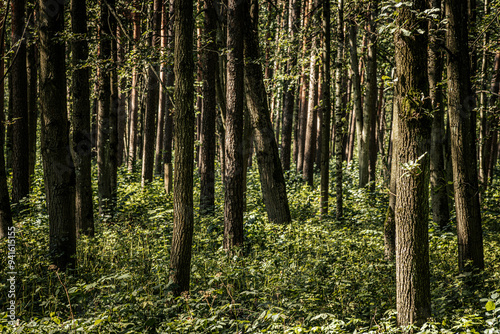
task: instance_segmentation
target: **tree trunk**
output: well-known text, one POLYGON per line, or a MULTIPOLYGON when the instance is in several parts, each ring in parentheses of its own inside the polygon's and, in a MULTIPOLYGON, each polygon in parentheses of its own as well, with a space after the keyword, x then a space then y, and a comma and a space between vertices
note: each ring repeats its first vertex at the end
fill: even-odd
MULTIPOLYGON (((167 88, 165 112, 164 135, 163 151, 164 185, 166 193, 170 194, 172 190, 173 171, 172 164, 172 152, 173 130, 173 115, 172 111, 173 107, 171 89, 174 85, 174 73, 172 64, 167 64, 166 71, 166 84, 167 88)), ((174 8, 174 0, 170 0, 169 8, 168 31, 167 47, 169 52, 173 52, 174 46, 174 30, 172 20, 173 22, 174 8)))
POLYGON ((445 0, 446 11, 448 22, 448 28, 446 32, 446 46, 450 53, 447 62, 448 92, 448 110, 450 122, 451 147, 454 183, 455 206, 457 222, 458 250, 459 258, 459 268, 461 272, 476 268, 480 269, 484 268, 484 262, 481 217, 479 202, 479 196, 475 140, 476 124, 474 110, 474 101, 471 88, 471 74, 468 47, 467 0, 445 0))
MULTIPOLYGON (((121 166, 124 162, 126 128, 127 122, 126 105, 127 95, 125 91, 126 89, 126 76, 121 76, 118 81, 119 89, 118 93, 117 124, 117 152, 116 161, 117 167, 121 166)), ((117 27, 117 42, 117 61, 120 67, 124 65, 125 57, 125 51, 126 39, 122 30, 121 27, 117 27)))
MULTIPOLYGON (((439 49, 438 43, 442 38, 441 34, 437 35, 437 25, 432 21, 429 22, 429 31, 435 31, 429 35, 429 49, 428 53, 429 65, 429 88, 434 118, 433 119, 431 137, 430 162, 431 204, 433 221, 442 229, 448 226, 450 217, 449 218, 448 196, 446 187, 447 183, 444 156, 444 145, 445 141, 444 124, 444 114, 445 112, 441 87, 440 83, 442 79, 443 65, 443 55, 439 49)), ((441 9, 441 0, 433 0, 431 7, 441 9)))
POLYGON ((91 157, 92 149, 90 133, 90 98, 89 75, 89 68, 85 66, 88 59, 88 47, 85 37, 87 33, 87 9, 85 0, 72 0, 71 5, 71 15, 72 33, 76 36, 71 45, 73 73, 72 74, 72 85, 71 90, 73 94, 73 136, 72 141, 76 174, 75 213, 76 230, 77 236, 81 233, 90 236, 94 236, 93 203, 91 176, 91 157))
MULTIPOLYGON (((7 174, 5 168, 4 148, 5 130, 5 117, 4 113, 5 91, 4 80, 0 80, 0 85, 0 239, 7 237, 12 228, 12 218, 10 205, 10 201, 7 183, 7 174)), ((7 9, 0 24, 3 28, 0 37, 0 77, 4 77, 4 42, 3 38, 5 34, 5 21, 7 17, 7 9)), ((4 3, 0 2, 0 9, 3 10, 4 3)))
POLYGON ((66 104, 66 67, 60 65, 65 63, 65 45, 63 40, 53 38, 64 33, 64 5, 51 3, 47 1, 39 0, 40 14, 40 88, 40 101, 42 113, 42 133, 41 140, 49 221, 50 237, 49 245, 50 255, 54 264, 63 271, 68 267, 74 267, 76 262, 76 249, 75 206, 75 171, 71 155, 66 104))
MULTIPOLYGON (((281 161, 283 170, 290 170, 291 150, 292 142, 293 119, 296 85, 292 80, 289 79, 284 82, 283 115, 282 137, 281 146, 281 161)), ((299 30, 300 18, 300 0, 289 0, 289 16, 288 25, 289 37, 291 41, 291 45, 288 50, 288 55, 289 59, 286 66, 287 76, 293 71, 297 64, 297 43, 296 36, 299 30)))
POLYGON ((278 146, 273 133, 272 125, 270 121, 269 112, 261 65, 257 60, 260 59, 258 39, 258 4, 257 0, 251 0, 250 15, 246 16, 244 25, 246 28, 244 35, 245 43, 245 82, 246 102, 251 114, 251 119, 254 130, 254 147, 258 163, 263 199, 265 205, 269 220, 276 223, 289 223, 291 220, 286 190, 286 186, 279 157, 278 146))
MULTIPOLYGON (((37 47, 34 36, 30 36, 30 44, 27 50, 27 92, 28 118, 29 122, 28 126, 29 156, 29 164, 30 186, 33 182, 33 178, 35 170, 36 160, 37 125, 38 119, 38 82, 37 47)), ((34 11, 29 20, 28 25, 35 29, 36 26, 35 21, 36 11, 34 11)), ((30 0, 30 4, 34 5, 35 0, 30 0)))
POLYGON ((414 0, 411 7, 404 5, 399 7, 397 24, 399 28, 394 37, 397 75, 398 123, 398 136, 396 144, 398 163, 403 167, 402 174, 398 179, 395 211, 396 233, 396 273, 397 321, 400 326, 419 325, 423 324, 431 314, 428 227, 429 201, 428 197, 429 181, 429 140, 432 121, 430 102, 428 98, 427 53, 427 21, 418 19, 417 14, 426 9, 426 0, 414 0), (403 35, 403 29, 413 33, 409 36, 403 35), (424 33, 413 32, 420 28, 424 33))
POLYGON ((205 28, 204 35, 206 39, 205 44, 202 62, 203 69, 202 73, 203 77, 203 104, 201 118, 200 177, 200 211, 208 213, 212 213, 215 208, 215 166, 216 134, 215 130, 217 111, 215 85, 218 68, 218 59, 216 43, 217 15, 215 8, 215 0, 207 0, 205 3, 205 28))
POLYGON ((227 16, 227 76, 225 132, 226 165, 225 178, 224 239, 223 245, 225 250, 229 250, 234 246, 240 246, 243 242, 243 211, 244 203, 243 192, 244 188, 243 181, 243 127, 244 121, 243 104, 244 82, 243 77, 244 73, 243 54, 243 25, 245 14, 246 0, 241 1, 229 0, 227 16))
POLYGON ((111 58, 113 66, 111 66, 110 81, 111 94, 110 99, 109 130, 109 148, 108 165, 111 184, 111 192, 112 200, 111 202, 113 209, 116 202, 117 186, 117 170, 118 164, 117 160, 118 152, 118 109, 119 105, 118 92, 118 71, 116 30, 117 26, 117 20, 115 16, 116 12, 116 0, 106 0, 109 11, 109 17, 108 21, 111 39, 111 58))
MULTIPOLYGON (((134 66, 132 73, 132 84, 129 105, 129 149, 127 163, 128 171, 132 173, 136 159, 137 141, 137 132, 139 108, 138 90, 139 80, 139 76, 137 66, 134 66)), ((139 6, 138 2, 134 2, 135 10, 133 13, 133 48, 137 53, 138 45, 141 35, 141 22, 139 6)))
POLYGON ((191 254, 193 229, 193 177, 194 163, 193 159, 195 115, 193 102, 194 96, 194 90, 193 73, 194 69, 193 54, 193 37, 192 33, 194 28, 193 11, 193 5, 191 1, 174 0, 175 49, 174 54, 175 92, 175 110, 174 119, 175 131, 175 163, 176 171, 174 177, 174 222, 170 262, 170 282, 175 284, 174 293, 178 296, 185 291, 189 291, 191 254))
POLYGON ((366 36, 368 45, 367 49, 366 64, 366 96, 364 100, 363 115, 362 138, 359 153, 360 187, 365 187, 368 182, 373 182, 371 187, 373 191, 375 176, 375 163, 374 159, 370 159, 370 154, 372 150, 376 150, 375 141, 375 128, 373 124, 376 117, 377 85, 377 37, 375 20, 378 7, 378 0, 376 1, 371 1, 368 7, 368 19, 366 36))
POLYGON ((27 81, 26 58, 26 41, 24 36, 25 22, 25 10, 26 4, 25 0, 12 0, 12 15, 11 19, 12 27, 12 44, 16 51, 16 56, 13 58, 11 66, 12 86, 10 99, 12 99, 12 116, 14 120, 12 128, 13 139, 12 160, 12 202, 17 203, 29 194, 29 139, 28 135, 29 125, 29 119, 27 99, 27 81))
POLYGON ((155 0, 153 3, 153 15, 152 28, 153 32, 151 38, 151 48, 154 55, 149 65, 148 74, 146 109, 144 123, 143 154, 141 180, 141 184, 144 188, 145 184, 153 180, 154 161, 156 137, 156 121, 158 112, 159 92, 159 69, 157 51, 161 34, 161 0, 155 0))
MULTIPOLYGON (((166 101, 168 97, 164 86, 166 83, 166 63, 162 61, 160 65, 159 84, 158 117, 156 135, 154 166, 154 173, 157 175, 161 175, 163 167, 163 163, 162 161, 163 155, 164 133, 166 117, 166 101)), ((163 2, 160 4, 161 8, 161 21, 160 27, 161 35, 160 40, 161 60, 166 58, 165 52, 168 41, 168 34, 167 30, 168 20, 167 8, 163 2)))

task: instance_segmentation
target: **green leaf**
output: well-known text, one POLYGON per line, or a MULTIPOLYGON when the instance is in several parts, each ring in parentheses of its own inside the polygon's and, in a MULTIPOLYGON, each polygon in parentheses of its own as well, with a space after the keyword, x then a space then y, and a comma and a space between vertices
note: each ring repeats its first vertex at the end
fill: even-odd
POLYGON ((488 312, 494 310, 496 307, 495 303, 491 300, 487 302, 485 306, 487 312, 488 310, 488 312))

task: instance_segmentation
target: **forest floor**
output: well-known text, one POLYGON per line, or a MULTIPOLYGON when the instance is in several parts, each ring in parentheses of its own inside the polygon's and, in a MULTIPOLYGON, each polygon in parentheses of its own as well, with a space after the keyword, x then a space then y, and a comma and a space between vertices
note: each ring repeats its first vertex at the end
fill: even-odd
MULTIPOLYGON (((255 163, 248 173, 247 208, 245 215, 245 245, 231 256, 222 250, 223 208, 223 189, 219 179, 216 188, 217 209, 214 216, 200 216, 196 207, 190 294, 177 298, 172 297, 168 280, 169 258, 173 219, 172 195, 166 195, 160 177, 141 190, 140 172, 129 174, 120 170, 118 197, 114 214, 96 218, 96 237, 79 239, 76 271, 63 273, 50 270, 48 256, 48 219, 41 172, 38 167, 33 196, 16 209, 15 274, 16 327, 9 326, 7 314, 10 270, 7 263, 7 241, 0 241, 0 306, 0 332, 13 333, 341 333, 400 333, 395 320, 395 265, 384 260, 383 227, 388 199, 387 190, 380 184, 373 195, 356 187, 357 167, 346 167, 344 186, 345 219, 337 222, 333 217, 319 218, 319 189, 311 190, 294 172, 287 176, 289 201, 293 220, 288 226, 268 223, 261 195, 257 168, 255 163)), ((414 332, 429 333, 500 333, 500 185, 497 181, 486 195, 483 205, 484 243, 486 268, 483 272, 459 274, 454 219, 448 231, 441 231, 430 221, 429 228, 432 303, 432 319, 414 332)), ((195 189, 195 207, 198 203, 199 189, 195 189)))

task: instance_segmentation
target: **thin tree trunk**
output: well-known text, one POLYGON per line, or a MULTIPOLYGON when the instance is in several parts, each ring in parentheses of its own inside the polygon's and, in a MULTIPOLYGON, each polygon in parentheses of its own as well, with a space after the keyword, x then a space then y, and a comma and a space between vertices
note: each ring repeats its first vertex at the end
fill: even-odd
POLYGON ((175 131, 175 163, 176 171, 174 177, 174 222, 170 262, 170 282, 175 284, 174 294, 178 296, 183 292, 189 291, 191 255, 193 230, 193 174, 194 166, 193 155, 194 145, 195 115, 193 102, 194 96, 194 90, 193 73, 194 69, 193 54, 193 37, 192 33, 194 28, 193 11, 193 5, 191 1, 174 0, 175 40, 174 63, 175 81, 175 110, 174 119, 175 131))
POLYGON ((17 203, 29 194, 29 139, 28 135, 29 125, 29 119, 27 97, 26 41, 24 33, 25 25, 25 10, 26 4, 25 0, 12 0, 12 13, 11 17, 12 31, 12 44, 16 51, 16 56, 13 58, 11 66, 12 86, 10 99, 12 100, 12 116, 14 121, 12 128, 13 139, 12 156, 12 203, 17 203))
POLYGON ((75 171, 71 155, 69 136, 69 130, 66 105, 66 67, 60 65, 65 63, 65 42, 53 37, 63 34, 64 28, 64 4, 59 4, 55 6, 50 2, 39 0, 40 16, 40 86, 44 88, 40 92, 40 101, 42 113, 42 151, 50 234, 49 246, 50 256, 54 264, 63 271, 68 267, 75 267, 76 259, 75 196, 75 171))
POLYGON ((154 55, 149 65, 148 74, 146 109, 144 123, 143 154, 141 180, 141 185, 143 186, 153 180, 154 161, 156 137, 156 127, 158 110, 159 94, 159 69, 157 51, 159 45, 161 33, 161 0, 155 0, 153 3, 153 15, 152 28, 153 32, 151 38, 151 48, 154 55))
POLYGON ((257 0, 252 0, 250 10, 250 15, 246 16, 244 25, 246 28, 244 35, 245 45, 245 58, 247 61, 245 65, 245 82, 246 102, 251 114, 251 119, 254 132, 254 146, 258 164, 263 198, 269 220, 276 223, 289 223, 291 220, 286 190, 286 186, 278 151, 278 146, 273 133, 272 125, 270 121, 267 97, 264 84, 262 67, 258 61, 260 57, 258 38, 258 4, 257 0))
MULTIPOLYGON (((170 194, 172 190, 173 171, 172 164, 172 152, 173 130, 173 115, 172 111, 173 107, 173 102, 171 90, 174 85, 174 73, 172 64, 167 64, 166 71, 166 84, 167 88, 165 112, 164 134, 163 153, 164 183, 165 190, 167 194, 170 194)), ((172 23, 174 16, 174 0, 170 0, 168 12, 168 32, 167 49, 172 53, 174 49, 174 28, 172 23)))
POLYGON ((398 178, 395 211, 396 233, 396 281, 397 321, 400 326, 419 325, 423 324, 431 314, 428 226, 429 201, 428 197, 429 181, 429 159, 428 152, 430 148, 428 139, 430 135, 432 121, 428 87, 427 64, 427 22, 416 17, 426 8, 426 0, 414 0, 411 7, 404 5, 399 7, 397 23, 400 30, 396 32, 394 38, 397 75, 398 123, 398 137, 396 142, 398 163, 403 166, 402 175, 398 178), (404 36, 402 29, 411 30, 421 29, 425 33, 412 32, 412 36, 404 36))
MULTIPOLYGON (((159 93, 158 110, 158 117, 156 134, 155 155, 154 162, 155 160, 154 170, 154 174, 161 175, 163 167, 163 161, 162 163, 163 154, 164 134, 166 118, 166 101, 168 97, 164 88, 166 81, 166 63, 162 61, 160 65, 159 93)), ((163 2, 160 4, 161 8, 160 40, 161 59, 165 59, 165 51, 168 41, 168 30, 167 32, 168 19, 167 8, 163 2)))
POLYGON ((93 203, 91 176, 91 156, 92 150, 90 134, 90 98, 89 75, 89 68, 85 66, 88 59, 88 47, 85 37, 87 33, 87 9, 85 0, 72 0, 71 5, 71 15, 72 33, 77 37, 71 42, 72 61, 72 65, 74 69, 72 75, 72 85, 71 90, 73 94, 73 134, 72 141, 74 157, 76 177, 75 220, 77 237, 80 233, 89 236, 94 236, 93 203))
MULTIPOLYGON (((28 126, 29 156, 29 165, 30 185, 32 185, 35 170, 36 158, 37 127, 38 117, 38 85, 37 46, 34 42, 34 35, 31 38, 31 43, 27 50, 27 79, 28 85, 27 89, 28 109, 28 116, 29 122, 28 126)), ((35 28, 35 22, 36 10, 30 17, 28 23, 29 26, 35 28)), ((30 4, 34 5, 35 0, 30 0, 30 4)))
POLYGON ((480 211, 475 139, 476 124, 474 110, 474 100, 471 100, 472 93, 471 86, 471 73, 468 49, 467 0, 445 0, 446 12, 448 20, 448 28, 446 32, 446 46, 451 54, 447 59, 448 97, 448 106, 451 134, 451 148, 454 182, 455 204, 457 223, 459 266, 461 272, 474 268, 480 269, 484 268, 484 262, 481 217, 480 211), (471 261, 470 266, 467 261, 471 261))
POLYGON ((215 164, 216 142, 216 136, 215 129, 217 112, 215 84, 218 71, 218 57, 216 45, 217 15, 215 8, 215 4, 217 0, 207 0, 205 3, 205 13, 204 28, 205 44, 202 62, 203 69, 202 73, 203 77, 203 104, 201 118, 200 159, 200 211, 208 213, 212 213, 215 208, 215 164))
MULTIPOLYGON (((118 89, 117 130, 117 152, 116 161, 117 167, 122 165, 124 163, 125 147, 126 129, 127 121, 126 106, 127 94, 125 93, 126 87, 126 81, 127 79, 124 75, 119 78, 118 86, 119 85, 118 89)), ((121 68, 124 64, 125 59, 124 58, 125 51, 124 50, 126 39, 122 30, 120 26, 117 29, 117 61, 121 68)))

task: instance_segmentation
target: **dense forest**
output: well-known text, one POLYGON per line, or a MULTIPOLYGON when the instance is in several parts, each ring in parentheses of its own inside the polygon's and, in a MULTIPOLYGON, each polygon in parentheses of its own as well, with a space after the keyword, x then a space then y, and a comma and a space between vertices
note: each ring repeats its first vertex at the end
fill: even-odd
POLYGON ((500 2, 489 0, 132 0, 0 0, 0 333, 500 333, 500 99, 500 2))

